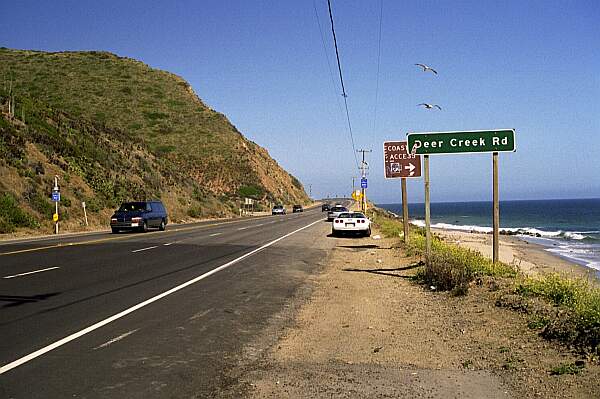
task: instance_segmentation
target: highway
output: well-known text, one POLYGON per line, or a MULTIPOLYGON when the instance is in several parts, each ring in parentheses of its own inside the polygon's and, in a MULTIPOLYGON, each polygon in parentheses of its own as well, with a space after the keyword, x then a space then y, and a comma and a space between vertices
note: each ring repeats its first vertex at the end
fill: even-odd
POLYGON ((310 276, 318 272, 335 241, 327 236, 331 228, 318 208, 295 214, 171 226, 164 232, 121 234, 98 233, 54 238, 25 240, 0 244, 0 398, 121 398, 206 397, 217 396, 242 362, 247 361, 249 348, 272 339, 272 326, 285 321, 283 316, 310 276))

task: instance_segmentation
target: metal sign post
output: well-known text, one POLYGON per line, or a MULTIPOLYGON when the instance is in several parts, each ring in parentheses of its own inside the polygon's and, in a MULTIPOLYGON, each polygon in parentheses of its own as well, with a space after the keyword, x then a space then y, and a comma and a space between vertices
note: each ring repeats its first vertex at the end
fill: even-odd
POLYGON ((498 153, 494 152, 492 156, 493 160, 493 257, 492 261, 496 264, 499 260, 499 198, 498 175, 498 153))
POLYGON ((58 176, 55 176, 54 181, 54 185, 52 193, 52 201, 55 202, 55 212, 53 216, 53 220, 55 224, 55 234, 59 234, 59 222, 58 203, 60 200, 60 192, 58 184, 58 176))
POLYGON ((407 244, 409 240, 409 234, 408 211, 408 206, 407 191, 406 178, 401 178, 402 205, 403 228, 404 240, 405 244, 407 244))
POLYGON ((429 155, 424 155, 424 178, 425 200, 425 217, 426 239, 426 262, 428 265, 430 260, 431 254, 431 244, 430 221, 430 188, 429 165, 429 155))

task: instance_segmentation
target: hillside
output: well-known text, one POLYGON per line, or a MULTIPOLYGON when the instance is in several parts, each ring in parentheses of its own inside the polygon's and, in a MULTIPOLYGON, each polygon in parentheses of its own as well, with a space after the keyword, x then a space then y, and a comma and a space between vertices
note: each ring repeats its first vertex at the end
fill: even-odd
POLYGON ((63 199, 60 204, 65 218, 62 224, 76 230, 82 223, 81 201, 86 201, 92 224, 105 225, 109 213, 120 201, 144 198, 162 198, 174 220, 235 215, 244 196, 253 197, 266 207, 269 202, 305 203, 309 200, 300 182, 280 167, 263 148, 248 140, 221 114, 209 108, 199 99, 185 80, 173 74, 151 68, 141 62, 104 52, 72 52, 50 53, 0 48, 0 232, 13 231, 16 227, 33 228, 50 224, 52 205, 49 199, 54 174, 59 177, 63 199))

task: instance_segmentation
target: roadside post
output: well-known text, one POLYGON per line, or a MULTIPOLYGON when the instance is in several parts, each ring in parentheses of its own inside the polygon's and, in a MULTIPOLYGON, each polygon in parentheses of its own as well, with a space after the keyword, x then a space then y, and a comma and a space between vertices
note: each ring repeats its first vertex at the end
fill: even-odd
POLYGON ((361 191, 362 189, 361 198, 361 210, 364 212, 366 212, 366 190, 368 186, 367 178, 366 177, 362 177, 364 178, 361 178, 361 191))
POLYGON ((408 244, 409 236, 407 185, 406 178, 421 178, 421 159, 420 155, 409 153, 406 141, 389 141, 383 143, 384 157, 384 171, 386 179, 401 178, 402 206, 403 228, 404 242, 408 244))
POLYGON ((55 212, 53 215, 53 220, 55 224, 55 234, 59 234, 59 222, 58 203, 60 200, 60 190, 58 184, 58 176, 55 176, 54 181, 54 186, 52 190, 52 200, 55 204, 55 212))
POLYGON ((499 262, 499 228, 500 224, 499 205, 498 172, 498 152, 516 152, 515 129, 495 129, 491 130, 444 132, 412 133, 407 134, 408 147, 411 149, 411 153, 424 155, 425 185, 425 216, 427 248, 426 255, 428 260, 431 253, 429 194, 429 154, 460 154, 483 153, 492 153, 493 167, 493 207, 492 211, 493 227, 493 254, 492 259, 494 263, 499 262))
POLYGON ((81 202, 84 214, 84 218, 86 227, 89 226, 88 223, 88 221, 86 209, 86 203, 83 201, 81 202))

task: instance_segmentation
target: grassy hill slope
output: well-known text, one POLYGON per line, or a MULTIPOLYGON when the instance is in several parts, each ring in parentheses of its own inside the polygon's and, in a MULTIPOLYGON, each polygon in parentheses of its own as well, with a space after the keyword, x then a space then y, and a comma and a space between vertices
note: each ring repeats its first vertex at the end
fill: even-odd
POLYGON ((153 69, 138 61, 103 52, 75 52, 53 53, 0 49, 0 231, 9 231, 19 226, 31 227, 47 224, 52 211, 48 198, 53 176, 58 175, 61 182, 66 221, 75 227, 81 223, 81 201, 86 201, 94 223, 105 224, 107 215, 120 201, 141 198, 162 198, 175 220, 188 217, 223 216, 237 213, 241 197, 248 196, 267 202, 306 203, 308 199, 300 182, 281 168, 263 148, 248 140, 221 114, 206 106, 183 79, 170 73, 153 69))

